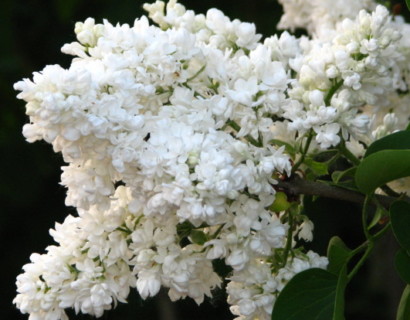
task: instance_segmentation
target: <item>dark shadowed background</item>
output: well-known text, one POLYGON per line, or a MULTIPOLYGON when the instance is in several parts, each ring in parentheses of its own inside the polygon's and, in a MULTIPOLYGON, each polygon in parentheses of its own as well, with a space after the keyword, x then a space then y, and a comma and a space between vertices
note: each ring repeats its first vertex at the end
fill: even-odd
MULTIPOLYGON (((91 16, 99 23, 104 17, 113 23, 130 23, 143 14, 142 5, 145 1, 135 0, 1 0, 0 5, 0 245, 1 249, 0 268, 0 320, 28 319, 28 315, 23 315, 11 304, 15 294, 15 279, 24 264, 29 262, 31 252, 43 253, 46 246, 52 243, 48 230, 53 227, 55 222, 62 222, 68 213, 74 213, 74 209, 64 206, 65 189, 59 185, 62 161, 60 155, 53 153, 51 146, 44 142, 26 143, 20 131, 27 119, 24 109, 24 102, 16 99, 12 84, 23 78, 31 78, 34 71, 40 71, 48 64, 59 64, 68 68, 71 58, 59 52, 62 45, 75 40, 74 25, 76 21, 82 21, 91 16)), ((347 319, 358 320, 381 320, 392 319, 403 285, 393 272, 394 241, 387 239, 380 244, 372 258, 352 284, 347 293, 347 319)), ((170 304, 163 292, 157 298, 141 301, 135 293, 130 295, 129 303, 105 314, 102 319, 137 319, 144 320, 233 319, 225 302, 224 290, 219 290, 213 299, 209 299, 199 307, 191 300, 170 304)), ((323 200, 308 203, 307 212, 316 224, 315 241, 309 246, 322 254, 326 254, 327 241, 333 235, 337 234, 353 247, 361 241, 358 208, 346 203, 323 200)), ((232 18, 255 23, 259 33, 268 36, 275 33, 275 27, 281 14, 281 8, 275 0, 201 0, 180 0, 186 7, 202 13, 212 7, 216 7, 232 18)), ((93 319, 88 316, 82 316, 71 313, 69 319, 93 319)))

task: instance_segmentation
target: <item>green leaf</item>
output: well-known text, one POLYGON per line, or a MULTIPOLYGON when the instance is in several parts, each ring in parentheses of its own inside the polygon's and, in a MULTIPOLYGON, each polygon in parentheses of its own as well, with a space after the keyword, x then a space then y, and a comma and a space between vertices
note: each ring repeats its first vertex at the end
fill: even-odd
POLYGON ((384 137, 376 141, 369 146, 366 152, 364 158, 376 152, 383 150, 397 150, 410 149, 410 131, 399 131, 384 137))
POLYGON ((410 319, 410 285, 407 285, 404 290, 400 301, 397 313, 396 320, 406 320, 410 319))
POLYGON ((342 269, 348 262, 352 256, 351 251, 339 237, 333 236, 329 242, 327 253, 327 255, 329 262, 327 269, 331 274, 339 275, 342 269))
POLYGON ((326 162, 322 162, 314 161, 314 160, 310 158, 306 158, 305 161, 305 163, 311 170, 316 176, 320 176, 327 175, 328 173, 328 165, 326 162))
POLYGON ((287 210, 291 207, 291 203, 288 200, 287 195, 283 192, 277 192, 275 195, 275 199, 269 209, 274 212, 281 212, 287 210))
POLYGON ((396 201, 391 205, 390 210, 390 216, 392 229, 395 236, 401 247, 406 250, 410 252, 410 203, 403 201, 396 201))
POLYGON ((375 191, 375 189, 393 180, 404 177, 410 176, 410 150, 383 150, 378 152, 374 153, 363 159, 357 168, 355 176, 356 184, 360 191, 366 194, 369 194, 375 191))
POLYGON ((197 244, 202 245, 207 241, 208 241, 208 239, 204 232, 200 230, 195 230, 195 229, 191 231, 190 236, 191 239, 193 243, 197 244))
MULTIPOLYGON (((406 4, 408 9, 410 10, 410 0, 406 0, 406 4)), ((410 124, 409 125, 410 127, 410 124)), ((409 317, 409 319, 410 319, 410 318, 409 317)))
POLYGON ((397 252, 397 253, 395 257, 395 264, 396 270, 399 275, 403 281, 404 281, 408 284, 410 284, 410 257, 406 250, 402 249, 397 252))
POLYGON ((328 320, 342 320, 344 315, 340 315, 340 301, 338 304, 336 299, 340 300, 340 294, 338 297, 338 285, 339 277, 323 269, 314 268, 303 271, 294 276, 288 283, 279 295, 275 303, 272 314, 272 320, 328 320))
POLYGON ((375 226, 380 224, 382 219, 388 216, 388 212, 384 207, 378 206, 377 207, 375 212, 374 212, 372 220, 367 227, 368 231, 369 230, 375 226))
POLYGON ((334 312, 332 320, 344 320, 345 301, 344 296, 345 290, 348 282, 347 271, 347 264, 345 264, 340 271, 337 284, 336 291, 335 303, 334 312))
POLYGON ((356 171, 356 167, 352 167, 348 169, 343 171, 334 171, 332 174, 332 181, 337 184, 338 183, 341 181, 348 179, 353 179, 356 171))

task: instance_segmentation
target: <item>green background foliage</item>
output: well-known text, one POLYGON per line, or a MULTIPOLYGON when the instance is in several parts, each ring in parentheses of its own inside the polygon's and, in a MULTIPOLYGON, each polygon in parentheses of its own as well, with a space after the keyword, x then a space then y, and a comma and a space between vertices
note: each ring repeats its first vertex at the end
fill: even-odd
MULTIPOLYGON (((143 14, 142 5, 144 1, 130 0, 1 0, 0 5, 0 156, 0 193, 1 207, 0 212, 1 280, 0 319, 27 319, 27 315, 21 315, 11 302, 15 295, 15 279, 32 252, 44 252, 44 248, 52 242, 47 230, 54 226, 55 221, 62 222, 67 214, 75 214, 75 210, 64 206, 65 189, 59 185, 62 161, 60 155, 53 154, 52 147, 43 142, 28 145, 21 133, 21 128, 27 121, 24 110, 24 103, 16 99, 12 84, 23 78, 31 78, 34 71, 40 71, 48 64, 59 64, 68 68, 71 58, 60 53, 61 45, 75 40, 74 23, 92 16, 99 22, 106 18, 113 23, 132 23, 135 18, 143 14)), ((346 319, 357 319, 380 320, 393 319, 404 284, 394 272, 395 241, 388 239, 381 243, 372 260, 352 283, 346 294, 346 319)), ((106 313, 102 319, 137 319, 146 320, 165 319, 162 313, 174 314, 175 319, 233 319, 226 304, 223 290, 218 290, 213 299, 208 300, 198 308, 194 302, 189 300, 170 305, 165 298, 155 298, 142 302, 135 293, 130 296, 129 305, 121 305, 118 310, 106 313)), ((360 235, 360 208, 349 203, 307 198, 305 212, 315 223, 315 241, 305 245, 324 255, 330 238, 336 234, 345 240, 347 247, 354 247, 363 240, 360 235)), ((258 31, 266 36, 275 33, 275 27, 282 10, 275 0, 201 0, 180 0, 187 7, 201 13, 212 7, 217 7, 230 17, 256 23, 258 31)), ((92 319, 87 316, 72 315, 71 319, 92 319)))

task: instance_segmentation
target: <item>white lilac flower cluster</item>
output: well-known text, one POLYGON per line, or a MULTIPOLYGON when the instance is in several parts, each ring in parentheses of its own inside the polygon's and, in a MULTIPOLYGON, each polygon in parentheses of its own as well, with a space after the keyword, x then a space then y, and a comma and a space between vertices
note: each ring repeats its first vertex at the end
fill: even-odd
POLYGON ((371 0, 313 0, 308 2, 301 0, 278 0, 282 5, 284 9, 284 12, 278 25, 281 28, 294 30, 298 28, 305 29, 312 35, 323 36, 325 33, 334 31, 336 24, 346 18, 354 19, 359 11, 365 9, 363 10, 371 11, 375 9, 376 5, 375 1, 371 0))
POLYGON ((232 270, 227 288, 232 313, 240 319, 269 319, 276 296, 295 273, 313 267, 325 268, 328 260, 312 252, 304 253, 296 249, 281 256, 287 247, 296 245, 295 236, 311 240, 313 224, 305 218, 289 226, 287 212, 274 212, 270 209, 275 197, 275 178, 290 174, 295 158, 275 142, 280 140, 296 148, 310 135, 313 140, 310 149, 334 147, 343 139, 354 154, 360 154, 360 142, 367 142, 392 130, 392 124, 409 115, 399 91, 406 91, 410 45, 400 36, 409 26, 399 19, 392 20, 385 8, 370 1, 348 1, 356 4, 349 7, 337 2, 341 9, 336 17, 329 0, 311 2, 282 0, 286 12, 280 24, 285 27, 307 27, 313 38, 296 38, 285 31, 262 41, 253 24, 232 20, 216 9, 198 15, 172 0, 166 4, 160 1, 143 6, 157 25, 151 25, 146 17, 138 18, 133 25, 96 24, 91 18, 74 26, 78 41, 63 46, 62 52, 76 56, 68 69, 53 65, 16 84, 20 99, 25 100, 30 122, 24 126, 23 133, 28 141, 45 140, 61 153, 68 165, 63 168, 62 183, 67 189, 66 205, 77 208, 78 217, 69 216, 50 233, 58 245, 48 247, 45 254, 34 254, 17 280, 18 294, 14 302, 23 313, 30 313, 30 319, 67 319, 66 308, 99 317, 118 302, 126 302, 130 288, 136 287, 142 298, 156 295, 161 287, 166 287, 172 300, 189 297, 199 303, 223 282, 212 266, 215 259, 222 259, 232 270), (321 17, 326 17, 326 27, 320 26, 321 17), (355 12, 356 8, 376 10, 355 12))
POLYGON ((299 44, 302 51, 298 63, 294 64, 294 69, 297 73, 297 80, 289 91, 290 97, 304 104, 298 109, 293 107, 287 117, 292 121, 291 127, 300 133, 311 129, 315 131, 316 142, 323 148, 338 145, 342 136, 353 153, 362 154, 363 148, 358 142, 367 144, 398 129, 403 129, 407 125, 410 115, 408 107, 409 95, 402 93, 407 93, 409 84, 410 55, 410 44, 406 36, 410 27, 400 16, 392 17, 384 6, 378 5, 372 0, 349 1, 315 0, 310 2, 295 0, 278 0, 283 4, 285 12, 278 26, 282 28, 306 28, 311 38, 301 38, 299 44))

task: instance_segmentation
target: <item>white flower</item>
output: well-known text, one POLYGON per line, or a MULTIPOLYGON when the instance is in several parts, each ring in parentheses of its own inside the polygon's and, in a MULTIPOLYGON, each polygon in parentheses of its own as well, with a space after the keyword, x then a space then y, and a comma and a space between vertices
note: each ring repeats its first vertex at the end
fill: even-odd
POLYGON ((150 296, 154 296, 159 292, 161 285, 161 283, 158 272, 153 271, 156 269, 151 269, 153 270, 142 270, 142 271, 138 273, 138 277, 136 285, 138 291, 142 298, 145 299, 150 296))
POLYGON ((231 252, 226 259, 226 263, 236 270, 242 270, 245 266, 246 264, 249 260, 249 255, 243 250, 238 248, 231 252))
POLYGON ((309 99, 313 106, 319 107, 324 105, 324 97, 323 92, 322 92, 318 90, 314 90, 310 92, 309 93, 309 99))
POLYGON ((303 239, 306 241, 312 241, 313 239, 313 231, 314 227, 313 222, 312 222, 309 220, 305 220, 300 226, 300 230, 298 234, 299 238, 303 239))
POLYGON ((217 259, 225 257, 227 253, 227 250, 225 241, 217 239, 213 239, 215 240, 206 241, 208 242, 204 243, 204 247, 211 246, 207 253, 207 259, 217 259))
POLYGON ((338 132, 340 131, 340 127, 338 123, 334 123, 332 124, 326 125, 319 128, 315 129, 316 133, 317 133, 316 140, 320 145, 324 149, 329 147, 331 146, 335 146, 339 143, 340 139, 339 135, 338 137, 338 132))
POLYGON ((228 93, 233 100, 238 102, 246 106, 253 106, 254 102, 254 97, 258 91, 259 90, 256 77, 252 77, 250 78, 245 80, 243 79, 239 79, 235 82, 233 90, 229 90, 228 93))

